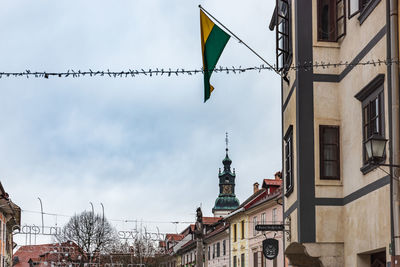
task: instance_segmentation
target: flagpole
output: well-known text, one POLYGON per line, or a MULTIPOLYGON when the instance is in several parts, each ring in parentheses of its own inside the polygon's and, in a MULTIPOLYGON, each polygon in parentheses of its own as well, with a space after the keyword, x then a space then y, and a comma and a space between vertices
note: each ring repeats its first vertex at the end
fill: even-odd
POLYGON ((234 37, 241 43, 244 45, 259 58, 271 68, 279 75, 281 76, 281 74, 269 63, 255 51, 243 41, 236 35, 225 26, 200 5, 199 4, 199 8, 202 10, 214 20, 220 25, 234 37))

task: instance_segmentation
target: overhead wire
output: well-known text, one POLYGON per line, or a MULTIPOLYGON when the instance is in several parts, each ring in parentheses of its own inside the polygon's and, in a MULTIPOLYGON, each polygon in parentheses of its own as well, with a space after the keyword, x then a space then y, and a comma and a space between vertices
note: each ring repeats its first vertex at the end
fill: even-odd
MULTIPOLYGON (((74 78, 85 77, 110 77, 115 78, 143 76, 153 77, 154 76, 167 76, 192 75, 204 73, 204 69, 190 69, 178 68, 174 69, 170 68, 158 68, 146 70, 142 68, 138 69, 131 69, 119 71, 103 70, 94 70, 90 69, 86 71, 70 69, 63 72, 41 71, 32 71, 28 69, 20 72, 0 72, 0 78, 15 77, 24 77, 47 78, 54 77, 65 78, 70 77, 74 78)), ((375 67, 383 65, 399 64, 399 59, 376 59, 360 62, 354 62, 342 61, 333 63, 329 62, 305 62, 291 65, 285 69, 288 70, 303 70, 308 71, 321 68, 324 69, 344 67, 365 66, 371 66, 375 67)), ((208 71, 211 71, 215 73, 238 74, 249 71, 256 71, 260 72, 264 70, 278 72, 276 65, 272 66, 267 66, 263 64, 262 65, 250 67, 235 66, 227 67, 220 66, 208 71)))

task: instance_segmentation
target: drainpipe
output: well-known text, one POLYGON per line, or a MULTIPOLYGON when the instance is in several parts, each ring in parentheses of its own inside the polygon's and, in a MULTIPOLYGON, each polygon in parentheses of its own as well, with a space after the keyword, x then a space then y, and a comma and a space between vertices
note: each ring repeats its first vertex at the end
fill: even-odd
MULTIPOLYGON (((397 63, 391 64, 391 84, 392 88, 391 92, 392 110, 392 142, 393 160, 392 164, 400 165, 400 121, 399 98, 399 67, 397 63)), ((392 179, 392 201, 393 223, 393 229, 394 249, 392 249, 392 266, 400 266, 400 261, 396 265, 397 258, 400 254, 400 239, 399 206, 399 184, 398 179, 392 179)), ((399 49, 398 20, 398 0, 390 0, 390 50, 391 59, 398 62, 399 49)), ((392 168, 393 177, 400 177, 400 172, 399 168, 392 168)))

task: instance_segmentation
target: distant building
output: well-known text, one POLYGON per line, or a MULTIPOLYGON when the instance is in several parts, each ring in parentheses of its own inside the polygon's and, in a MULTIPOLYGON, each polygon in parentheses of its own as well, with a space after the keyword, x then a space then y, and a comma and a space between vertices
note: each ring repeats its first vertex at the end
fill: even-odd
MULTIPOLYGON (((230 224, 230 243, 231 253, 230 257, 231 267, 255 267, 278 266, 277 264, 283 264, 283 246, 282 233, 277 237, 280 245, 280 252, 277 259, 273 261, 267 261, 262 253, 262 242, 266 237, 255 230, 255 225, 267 222, 267 215, 270 220, 268 223, 272 223, 272 219, 276 225, 282 223, 282 209, 278 203, 278 199, 281 199, 281 187, 282 181, 280 177, 280 173, 276 173, 275 179, 264 179, 263 184, 261 189, 259 189, 259 183, 253 184, 253 194, 249 197, 235 210, 223 218, 230 224)), ((273 237, 273 235, 267 233, 267 237, 273 237)))
POLYGON ((249 221, 248 226, 248 236, 247 234, 248 242, 249 258, 248 265, 250 267, 273 267, 284 266, 283 234, 283 232, 263 232, 255 230, 255 226, 259 224, 283 224, 282 208, 282 204, 279 204, 282 198, 281 188, 282 182, 281 177, 281 173, 278 171, 275 175, 275 179, 264 179, 260 190, 257 182, 254 186, 254 192, 263 191, 259 196, 245 206, 245 212, 249 221), (278 255, 275 259, 271 260, 266 259, 262 251, 262 243, 265 238, 276 238, 279 242, 279 251, 278 255))
POLYGON ((224 221, 220 221, 213 225, 211 230, 205 235, 204 240, 204 248, 205 262, 204 267, 229 267, 230 244, 229 243, 229 224, 224 221))
POLYGON ((69 241, 70 242, 35 245, 31 245, 21 246, 15 253, 13 257, 13 267, 59 267, 63 266, 68 267, 73 267, 84 266, 85 263, 87 263, 87 258, 81 248, 73 242, 69 241))
MULTIPOLYGON (((183 267, 181 266, 189 267, 194 266, 196 261, 196 241, 194 235, 195 224, 191 224, 183 230, 180 234, 167 234, 165 240, 160 243, 164 251, 159 264, 160 267, 183 267)), ((203 217, 204 235, 211 232, 215 228, 215 224, 222 220, 222 217, 203 217)))
POLYGON ((0 181, 0 258, 0 267, 12 267, 12 260, 13 250, 16 246, 13 240, 13 230, 20 227, 21 217, 21 211, 20 207, 13 203, 10 198, 8 194, 4 189, 0 181))

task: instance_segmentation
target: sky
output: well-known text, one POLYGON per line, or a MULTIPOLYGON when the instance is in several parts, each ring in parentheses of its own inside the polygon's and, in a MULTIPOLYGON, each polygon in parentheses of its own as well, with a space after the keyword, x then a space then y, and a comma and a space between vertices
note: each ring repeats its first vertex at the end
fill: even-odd
MULTIPOLYGON (((96 213, 101 213, 101 202, 105 209, 105 215, 119 231, 136 228, 136 220, 150 231, 179 232, 195 219, 195 209, 201 205, 204 216, 212 216, 211 211, 218 193, 218 172, 225 154, 225 132, 229 132, 229 155, 236 170, 236 195, 241 202, 251 195, 253 183, 272 177, 281 167, 281 147, 280 78, 272 71, 255 71, 238 74, 214 73, 210 82, 216 87, 208 102, 203 103, 203 75, 140 76, 123 78, 98 77, 64 78, 0 78, 0 180, 13 201, 22 208, 22 224, 41 225, 39 196, 42 200, 44 212, 58 215, 44 215, 45 226, 62 226, 72 214, 91 209, 90 201, 96 213)), ((80 70, 176 69, 200 69, 202 65, 200 40, 199 3, 268 61, 275 63, 275 33, 268 29, 275 2, 263 0, 235 1, 230 0, 208 1, 117 0, 113 1, 89 0, 39 1, 20 0, 3 2, 0 11, 0 36, 0 72, 36 71, 61 72, 69 69, 80 70)), ((231 37, 217 66, 258 66, 264 63, 235 39, 231 37)), ((25 237, 20 235, 16 237, 19 245, 25 244, 25 237)))

